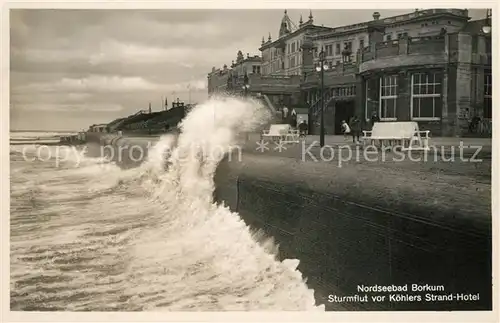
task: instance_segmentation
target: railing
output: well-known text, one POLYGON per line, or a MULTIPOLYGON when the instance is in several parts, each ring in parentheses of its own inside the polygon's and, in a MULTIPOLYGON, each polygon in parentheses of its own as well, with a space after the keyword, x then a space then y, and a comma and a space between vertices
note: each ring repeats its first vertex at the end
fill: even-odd
POLYGON ((249 74, 249 84, 255 86, 259 85, 282 86, 300 86, 301 76, 299 75, 293 75, 289 76, 281 75, 265 75, 265 76, 258 74, 249 74))
POLYGON ((492 119, 483 119, 479 122, 478 127, 478 133, 482 134, 486 134, 491 135, 492 133, 492 119))
POLYGON ((445 41, 444 36, 432 36, 428 37, 419 37, 411 38, 408 44, 408 54, 416 54, 435 53, 444 52, 445 48, 445 41))
POLYGON ((319 98, 311 104, 310 108, 314 117, 316 117, 321 110, 323 105, 325 107, 329 104, 334 97, 333 93, 334 92, 330 90, 326 90, 323 95, 324 103, 322 105, 321 98, 319 98))
POLYGON ((393 40, 381 42, 375 45, 374 51, 368 47, 363 48, 361 55, 361 61, 366 62, 374 59, 388 57, 392 57, 400 55, 415 54, 422 54, 443 53, 445 50, 445 41, 444 36, 426 36, 422 37, 415 37, 402 40, 393 40))
POLYGON ((464 17, 468 15, 467 14, 466 10, 458 9, 428 9, 426 10, 422 10, 407 14, 394 17, 391 17, 383 19, 384 24, 385 23, 391 23, 400 22, 402 21, 414 19, 418 17, 442 13, 446 13, 464 17))
POLYGON ((392 41, 387 41, 376 44, 376 57, 384 57, 397 56, 399 53, 399 41, 397 40, 390 40, 392 41))
POLYGON ((485 118, 480 120, 475 124, 474 125, 472 121, 469 123, 469 135, 490 136, 492 135, 492 119, 485 118))

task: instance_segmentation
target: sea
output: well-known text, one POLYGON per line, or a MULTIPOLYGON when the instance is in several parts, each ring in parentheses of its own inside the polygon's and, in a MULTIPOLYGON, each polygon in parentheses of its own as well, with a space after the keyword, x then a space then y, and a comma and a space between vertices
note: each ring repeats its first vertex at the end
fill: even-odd
POLYGON ((13 311, 244 311, 290 310, 323 311, 325 306, 315 303, 314 291, 307 286, 295 259, 277 260, 278 246, 258 232, 251 230, 238 215, 223 204, 213 203, 214 173, 222 155, 206 153, 212 149, 227 150, 236 143, 242 132, 251 131, 270 116, 259 102, 234 98, 213 98, 193 109, 182 122, 180 136, 165 135, 154 144, 140 166, 134 168, 124 167, 104 157, 91 155, 87 146, 68 147, 46 146, 43 150, 38 142, 62 135, 58 133, 11 132, 11 139, 25 140, 25 144, 10 145, 11 202, 10 207, 10 306, 13 311))

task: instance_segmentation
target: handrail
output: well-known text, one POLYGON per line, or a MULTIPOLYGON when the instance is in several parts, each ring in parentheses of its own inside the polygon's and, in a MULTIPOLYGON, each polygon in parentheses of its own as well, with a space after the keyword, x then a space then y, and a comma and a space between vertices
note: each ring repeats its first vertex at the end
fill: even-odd
MULTIPOLYGON (((321 109, 320 105, 321 99, 322 98, 318 98, 312 105, 311 103, 311 109, 314 116, 316 116, 321 109)), ((334 97, 334 95, 330 92, 332 91, 326 91, 323 96, 324 102, 325 100, 324 106, 328 105, 334 97)))

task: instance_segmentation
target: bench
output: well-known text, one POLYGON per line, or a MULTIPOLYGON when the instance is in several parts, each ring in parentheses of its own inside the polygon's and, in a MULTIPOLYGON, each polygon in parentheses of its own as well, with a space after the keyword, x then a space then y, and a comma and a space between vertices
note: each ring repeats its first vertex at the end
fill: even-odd
POLYGON ((273 141, 279 141, 285 143, 299 143, 299 131, 292 129, 291 125, 285 124, 272 124, 268 130, 263 130, 261 136, 261 140, 264 140, 265 138, 269 138, 273 141))
POLYGON ((418 122, 376 122, 371 131, 363 131, 363 136, 362 138, 364 146, 368 140, 373 144, 375 140, 377 140, 382 143, 385 141, 394 142, 401 142, 402 151, 411 150, 429 150, 429 135, 430 131, 420 131, 419 129, 418 122))

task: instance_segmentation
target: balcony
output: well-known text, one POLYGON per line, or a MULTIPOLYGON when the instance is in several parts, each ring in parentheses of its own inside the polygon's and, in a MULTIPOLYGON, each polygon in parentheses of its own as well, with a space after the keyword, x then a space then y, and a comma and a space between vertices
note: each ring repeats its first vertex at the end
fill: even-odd
POLYGON ((407 14, 381 19, 385 23, 390 23, 401 22, 411 20, 420 17, 435 15, 439 14, 441 15, 445 14, 449 14, 466 18, 468 14, 467 10, 461 9, 457 9, 446 8, 442 9, 431 9, 421 10, 407 14))
MULTIPOLYGON (((297 75, 287 76, 278 75, 274 76, 255 74, 249 74, 248 77, 248 83, 250 86, 250 92, 277 93, 293 93, 298 91, 300 87, 301 76, 297 75)), ((241 86, 243 83, 242 78, 240 82, 241 86)))
MULTIPOLYGON (((339 85, 343 85, 355 82, 356 76, 358 72, 358 66, 354 61, 349 63, 339 63, 331 68, 324 72, 324 83, 325 87, 333 87, 339 85)), ((320 76, 320 72, 313 71, 305 75, 305 80, 303 77, 303 82, 300 86, 304 89, 314 87, 318 87, 321 81, 320 76)))
POLYGON ((359 67, 359 72, 361 73, 376 69, 382 69, 396 67, 433 64, 443 64, 447 62, 447 56, 445 50, 445 41, 444 36, 433 36, 431 37, 420 37, 405 39, 387 41, 379 43, 372 47, 366 47, 362 50, 361 57, 361 63, 359 67))

